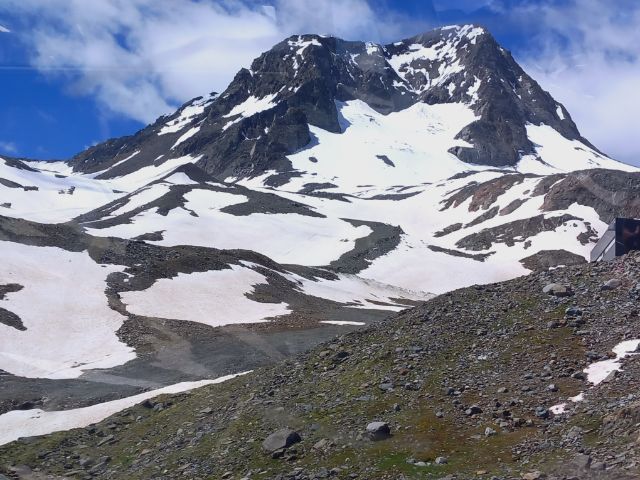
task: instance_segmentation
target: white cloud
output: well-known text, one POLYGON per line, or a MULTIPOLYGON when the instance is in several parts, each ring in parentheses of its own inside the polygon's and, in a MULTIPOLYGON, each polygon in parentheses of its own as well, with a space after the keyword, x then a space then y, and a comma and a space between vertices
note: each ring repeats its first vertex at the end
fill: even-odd
POLYGON ((0 141, 0 152, 3 152, 11 154, 16 154, 18 150, 17 146, 14 142, 4 141, 0 141))
POLYGON ((222 91, 240 67, 249 65, 254 58, 287 36, 296 33, 321 32, 349 38, 381 38, 400 33, 408 19, 389 14, 383 22, 365 0, 276 0, 273 6, 257 5, 240 0, 186 0, 178 2, 171 0, 106 0, 96 1, 74 0, 4 0, 0 8, 19 17, 25 24, 21 38, 28 44, 32 52, 31 62, 38 69, 49 74, 68 75, 73 93, 94 96, 105 111, 119 113, 146 123, 165 113, 171 112, 176 106, 193 97, 215 91, 222 91))
POLYGON ((524 69, 558 100, 564 103, 584 136, 609 155, 626 162, 640 165, 640 147, 635 140, 640 134, 638 115, 640 109, 640 4, 636 2, 611 2, 607 0, 583 0, 555 5, 551 3, 521 7, 510 14, 522 18, 535 18, 542 29, 539 35, 531 41, 531 49, 519 57, 524 69))
POLYGON ((1 25, 0 26, 0 33, 9 33, 12 31, 8 29, 8 28, 1 25))

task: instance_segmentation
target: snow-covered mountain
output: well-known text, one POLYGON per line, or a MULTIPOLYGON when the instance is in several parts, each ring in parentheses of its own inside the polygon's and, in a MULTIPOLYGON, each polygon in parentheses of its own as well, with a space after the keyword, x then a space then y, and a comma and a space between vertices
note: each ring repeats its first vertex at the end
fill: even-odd
MULTIPOLYGON (((22 159, 0 158, 0 247, 4 261, 0 265, 0 332, 7 341, 0 347, 0 366, 18 386, 18 377, 92 381, 100 399, 181 381, 238 372, 298 350, 344 330, 437 294, 468 285, 509 279, 532 270, 585 261, 593 244, 615 215, 639 216, 640 173, 606 156, 582 137, 566 109, 545 92, 482 27, 469 25, 446 27, 385 46, 314 35, 291 36, 255 60, 249 69, 242 69, 223 93, 193 100, 134 135, 101 143, 64 162, 38 162, 22 159)), ((49 387, 35 384, 21 399, 58 398, 49 387)), ((75 392, 69 404, 92 403, 74 383, 75 392)))

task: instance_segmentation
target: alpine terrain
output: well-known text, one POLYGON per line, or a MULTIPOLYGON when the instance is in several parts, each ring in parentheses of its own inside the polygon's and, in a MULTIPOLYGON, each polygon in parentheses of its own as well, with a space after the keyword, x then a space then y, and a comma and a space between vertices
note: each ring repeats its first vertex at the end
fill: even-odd
POLYGON ((109 140, 59 162, 0 157, 0 471, 12 478, 223 478, 227 479, 406 478, 636 478, 640 475, 638 369, 635 353, 640 341, 638 306, 640 257, 630 256, 605 264, 585 264, 593 245, 616 216, 640 217, 640 172, 609 157, 580 134, 568 111, 537 84, 483 27, 447 26, 384 46, 317 35, 297 35, 284 40, 240 70, 225 91, 192 100, 133 135, 109 140))

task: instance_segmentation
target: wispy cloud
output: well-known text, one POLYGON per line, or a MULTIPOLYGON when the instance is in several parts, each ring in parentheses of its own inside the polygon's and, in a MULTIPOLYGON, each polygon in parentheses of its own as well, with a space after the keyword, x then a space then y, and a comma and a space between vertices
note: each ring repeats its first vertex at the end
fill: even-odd
POLYGON ((13 142, 5 141, 1 141, 0 139, 0 152, 2 152, 10 154, 16 154, 18 151, 17 145, 13 142))
POLYGON ((640 146, 635 140, 640 134, 638 115, 640 111, 640 5, 637 1, 574 0, 569 2, 544 1, 537 4, 528 3, 504 13, 514 21, 536 18, 538 33, 531 40, 529 49, 520 53, 519 58, 525 69, 560 101, 565 104, 584 136, 604 151, 614 157, 629 163, 640 164, 640 146))
POLYGON ((12 31, 8 29, 9 28, 2 26, 4 25, 0 25, 0 33, 9 33, 12 31))
POLYGON ((407 23, 418 25, 412 19, 387 11, 384 18, 364 0, 338 0, 323 2, 308 0, 276 0, 273 6, 267 7, 247 1, 235 0, 216 1, 208 0, 114 0, 88 1, 48 0, 4 0, 0 8, 17 15, 25 24, 23 39, 33 53, 31 59, 33 66, 49 75, 64 75, 69 78, 72 92, 95 97, 104 109, 147 123, 192 97, 224 89, 240 67, 249 65, 256 56, 290 34, 310 32, 329 33, 348 38, 380 39, 402 34, 407 23))

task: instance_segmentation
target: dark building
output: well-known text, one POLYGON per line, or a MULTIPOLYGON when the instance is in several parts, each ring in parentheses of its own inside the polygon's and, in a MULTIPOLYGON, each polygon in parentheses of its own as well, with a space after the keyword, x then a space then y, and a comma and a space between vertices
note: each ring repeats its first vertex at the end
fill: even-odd
POLYGON ((640 250, 640 219, 616 218, 609 226, 607 230, 602 236, 593 249, 591 253, 591 261, 595 261, 610 260, 614 258, 625 254, 632 250, 640 250))

